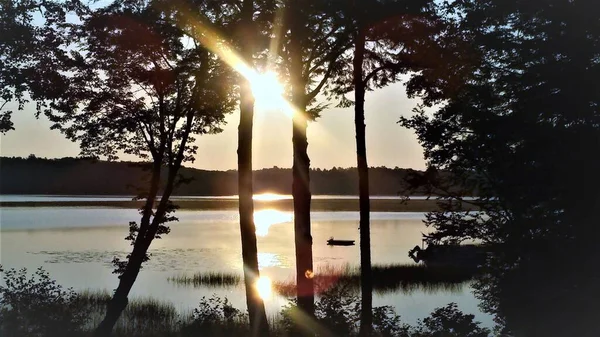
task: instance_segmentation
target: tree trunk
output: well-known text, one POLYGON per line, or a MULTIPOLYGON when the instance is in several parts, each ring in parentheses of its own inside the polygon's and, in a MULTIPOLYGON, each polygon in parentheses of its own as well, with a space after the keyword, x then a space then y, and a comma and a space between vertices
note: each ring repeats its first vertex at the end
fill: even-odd
POLYGON ((128 262, 125 272, 121 275, 117 289, 107 306, 107 311, 104 318, 95 331, 95 337, 106 337, 110 336, 115 324, 126 307, 128 303, 128 295, 139 273, 145 254, 146 249, 143 249, 143 242, 140 241, 134 248, 134 250, 128 262))
POLYGON ((244 268, 244 276, 246 292, 246 300, 249 314, 250 324, 254 335, 268 335, 268 326, 264 304, 256 290, 255 285, 259 277, 259 273, 257 251, 257 242, 253 214, 254 210, 253 205, 252 158, 252 128, 253 104, 248 81, 244 81, 241 97, 240 112, 240 124, 238 130, 238 180, 240 225, 242 252, 242 256, 244 268))
POLYGON ((363 25, 359 24, 359 30, 356 38, 353 65, 353 75, 355 94, 355 124, 357 155, 357 165, 359 182, 360 230, 361 290, 361 313, 360 336, 371 336, 372 326, 372 276, 370 242, 370 208, 368 167, 366 155, 365 118, 364 111, 365 89, 365 84, 363 81, 363 65, 365 46, 365 33, 363 25))
POLYGON ((146 233, 150 226, 150 218, 160 183, 161 168, 162 158, 159 160, 155 159, 153 165, 149 192, 147 196, 140 225, 140 230, 136 239, 133 250, 124 272, 119 279, 119 284, 113 296, 107 306, 107 311, 104 318, 95 331, 95 337, 105 337, 110 336, 115 324, 128 303, 128 295, 138 275, 146 253, 148 248, 144 239, 146 233))
POLYGON ((307 152, 308 145, 306 136, 307 122, 305 118, 294 118, 293 143, 294 156, 293 167, 293 180, 292 191, 294 202, 294 220, 297 286, 297 292, 298 306, 304 313, 310 317, 314 316, 313 266, 310 210, 311 200, 309 170, 310 161, 307 152))
MULTIPOLYGON (((240 97, 240 122, 238 130, 238 183, 240 227, 246 296, 250 325, 253 336, 268 336, 269 330, 264 304, 255 287, 260 275, 259 273, 256 231, 253 216, 254 211, 253 202, 252 150, 253 124, 254 101, 251 90, 250 83, 242 78, 240 97)), ((253 56, 251 40, 242 36, 242 56, 248 64, 252 64, 251 60, 253 56)), ((249 25, 252 20, 253 0, 245 0, 243 4, 242 17, 244 25, 249 25)), ((246 28, 245 32, 250 31, 246 28)))
POLYGON ((301 42, 303 38, 303 10, 301 1, 293 1, 289 9, 294 14, 290 16, 291 23, 290 40, 291 68, 290 75, 292 86, 292 103, 295 109, 293 120, 293 178, 292 189, 294 208, 294 220, 296 265, 297 297, 299 309, 309 318, 314 317, 313 259, 312 254, 312 243, 310 213, 311 200, 309 171, 310 163, 307 151, 308 144, 307 139, 307 123, 308 117, 306 111, 306 83, 303 74, 303 66, 301 42))

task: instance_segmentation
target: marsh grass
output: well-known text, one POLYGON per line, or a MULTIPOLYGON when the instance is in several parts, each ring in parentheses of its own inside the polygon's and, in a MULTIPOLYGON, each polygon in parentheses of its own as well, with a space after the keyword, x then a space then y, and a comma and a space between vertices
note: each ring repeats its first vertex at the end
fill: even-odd
MULTIPOLYGON (((383 294, 400 291, 404 293, 411 293, 418 291, 434 292, 439 291, 455 292, 461 290, 463 286, 475 276, 476 270, 471 268, 453 267, 435 267, 413 264, 391 264, 389 265, 374 265, 372 268, 374 292, 378 294, 383 294)), ((350 285, 355 292, 360 290, 360 267, 347 265, 336 266, 328 265, 319 266, 314 274, 315 290, 319 294, 326 291, 336 284, 343 283, 350 285)), ((242 284, 243 280, 239 274, 223 272, 199 272, 192 275, 180 274, 169 277, 168 281, 178 285, 196 287, 233 287, 242 284)), ((286 297, 293 297, 296 293, 295 277, 285 281, 273 281, 273 290, 280 295, 286 297)))
POLYGON ((242 278, 239 274, 223 272, 197 272, 192 275, 180 274, 168 277, 168 281, 176 284, 197 287, 232 287, 236 286, 242 282, 242 278))
MULTIPOLYGON (((180 328, 181 325, 186 323, 190 315, 179 313, 173 304, 148 297, 132 298, 126 308, 115 325, 114 336, 169 336, 180 328)), ((112 294, 105 290, 101 291, 86 290, 79 293, 77 300, 79 306, 88 312, 86 327, 91 330, 99 324, 104 317, 106 310, 106 304, 110 301, 112 294)))
MULTIPOLYGON (((47 273, 40 269, 38 278, 28 279, 25 270, 21 272, 8 271, 5 278, 7 286, 2 289, 0 300, 0 336, 77 337, 93 337, 93 330, 102 320, 112 295, 109 291, 86 290, 76 293, 71 290, 65 291, 51 279, 47 273), (72 321, 72 316, 80 313, 82 320, 72 321), (43 303, 44 311, 38 308, 43 303), (69 324, 73 325, 66 332, 69 324)), ((230 302, 215 296, 208 298, 201 298, 197 307, 190 311, 177 310, 173 304, 152 298, 144 297, 131 299, 117 322, 112 335, 116 337, 139 337, 246 336, 251 335, 247 314, 233 307, 230 302)), ((325 266, 316 270, 319 287, 330 282, 330 288, 318 296, 316 303, 314 331, 321 336, 357 336, 360 307, 359 297, 355 293, 358 268, 346 266, 337 267, 325 266)), ((472 335, 472 331, 480 332, 479 323, 472 323, 473 315, 463 315, 453 303, 437 310, 431 316, 435 324, 410 328, 402 323, 391 307, 374 307, 374 336, 425 337, 441 336, 444 331, 450 331, 443 324, 450 322, 453 330, 458 316, 459 326, 467 326, 469 331, 452 335, 469 336, 489 336, 482 333, 472 335), (390 334, 390 330, 403 333, 390 334), (461 324, 466 319, 470 325, 461 324), (432 327, 437 331, 426 331, 432 327)), ((269 318, 272 337, 288 336, 299 316, 295 303, 293 298, 279 313, 269 318)), ((409 269, 414 274, 423 276, 423 272, 418 270, 423 267, 375 266, 374 272, 405 274, 409 269)))
MULTIPOLYGON (((476 270, 472 269, 455 267, 430 267, 423 265, 408 264, 406 265, 400 264, 398 265, 376 265, 372 267, 373 283, 373 291, 378 294, 384 294, 393 292, 412 293, 416 291, 434 292, 439 291, 457 292, 461 290, 463 286, 474 278, 476 270)), ((337 267, 331 266, 325 266, 317 269, 314 278, 315 292, 324 293, 336 284, 343 283, 347 285, 356 292, 360 292, 360 267, 346 265, 337 267)), ((283 296, 293 297, 296 293, 295 280, 273 282, 274 291, 283 296)))

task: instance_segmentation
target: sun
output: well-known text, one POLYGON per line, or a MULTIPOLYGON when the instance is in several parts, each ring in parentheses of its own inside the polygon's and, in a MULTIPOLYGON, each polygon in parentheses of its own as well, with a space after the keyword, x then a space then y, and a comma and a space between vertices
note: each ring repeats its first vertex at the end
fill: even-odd
POLYGON ((283 96, 284 92, 284 87, 279 81, 276 73, 270 71, 263 73, 254 73, 249 79, 253 95, 255 99, 255 104, 259 107, 266 110, 278 110, 286 108, 286 101, 283 96))

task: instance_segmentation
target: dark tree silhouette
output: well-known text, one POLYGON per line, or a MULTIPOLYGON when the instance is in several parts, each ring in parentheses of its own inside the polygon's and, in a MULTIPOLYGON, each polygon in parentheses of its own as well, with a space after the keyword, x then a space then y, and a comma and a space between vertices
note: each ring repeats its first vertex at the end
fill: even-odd
MULTIPOLYGON (((62 29, 68 12, 76 11, 78 7, 73 3, 62 4, 52 1, 30 0, 3 0, 0 5, 0 133, 5 133, 14 129, 11 117, 14 110, 23 110, 28 102, 43 102, 60 94, 59 86, 50 85, 50 80, 59 81, 62 77, 59 63, 65 56, 65 51, 57 47, 64 43, 66 37, 62 29)), ((40 105, 36 105, 37 113, 41 112, 40 105)))
POLYGON ((294 108, 293 123, 293 175, 292 192, 294 200, 294 217, 298 306, 309 317, 314 317, 314 303, 312 245, 310 214, 311 195, 309 174, 310 162, 307 151, 308 144, 306 132, 309 120, 313 120, 325 106, 319 104, 310 109, 306 109, 315 102, 319 92, 326 91, 328 82, 340 72, 344 63, 342 54, 349 49, 349 40, 344 27, 330 11, 329 4, 318 1, 291 0, 287 2, 284 9, 284 32, 290 31, 283 44, 282 52, 284 72, 289 76, 291 88, 291 102, 294 108))
POLYGON ((365 134, 366 130, 364 110, 365 88, 363 74, 367 24, 363 21, 363 16, 369 4, 365 1, 357 0, 355 4, 356 18, 356 36, 354 40, 353 71, 353 81, 355 98, 354 102, 357 164, 359 184, 359 194, 360 216, 359 224, 360 238, 361 293, 361 313, 360 336, 371 336, 373 317, 372 298, 373 286, 371 262, 370 231, 370 211, 369 182, 365 134))
POLYGON ((453 40, 444 40, 449 51, 459 44, 465 46, 461 54, 448 60, 444 67, 427 69, 411 80, 409 87, 411 93, 424 95, 426 104, 445 103, 430 117, 422 110, 414 117, 400 120, 402 124, 415 130, 424 148, 429 167, 428 182, 440 191, 445 191, 443 210, 428 215, 427 222, 436 230, 427 237, 428 241, 453 243, 474 239, 499 247, 488 262, 489 274, 478 283, 479 294, 487 310, 498 315, 498 320, 516 335, 590 336, 599 334, 594 318, 598 313, 588 299, 598 295, 594 285, 598 272, 586 266, 600 255, 596 239, 598 235, 596 210, 600 202, 596 192, 600 183, 596 173, 600 167, 600 162, 594 154, 600 150, 599 87, 593 81, 600 73, 600 21, 597 15, 598 5, 592 2, 560 0, 530 3, 487 0, 456 2, 440 7, 441 14, 454 23, 453 40), (467 216, 456 212, 466 203, 477 203, 485 212, 467 216), (442 184, 437 179, 439 170, 449 171, 451 179, 442 184), (476 200, 466 200, 462 197, 476 190, 479 196, 476 200), (462 189, 450 189, 446 183, 453 183, 462 189))
MULTIPOLYGON (((250 81, 240 76, 240 121, 238 131, 238 182, 240 227, 247 303, 251 328, 255 335, 269 335, 269 329, 264 304, 255 288, 257 282, 260 276, 259 271, 256 232, 254 221, 252 158, 253 119, 254 109, 254 101, 250 81)), ((249 66, 253 66, 254 51, 258 48, 255 38, 256 34, 253 23, 255 9, 253 0, 242 0, 239 39, 241 46, 241 56, 249 66)))
POLYGON ((366 146, 366 133, 364 104, 366 91, 379 88, 398 80, 400 75, 412 71, 418 71, 427 66, 428 61, 424 57, 429 53, 426 48, 435 44, 435 37, 440 31, 440 26, 431 13, 432 2, 427 0, 417 1, 397 1, 357 0, 349 3, 342 1, 336 4, 339 8, 341 17, 346 23, 348 30, 352 32, 353 52, 351 66, 352 70, 350 78, 344 75, 336 79, 336 93, 340 99, 340 106, 348 106, 354 104, 358 179, 360 210, 361 292, 361 335, 369 335, 372 328, 372 287, 370 241, 370 193, 366 146), (354 90, 354 102, 349 101, 344 95, 354 90))
POLYGON ((136 156, 149 161, 150 178, 146 190, 137 197, 146 201, 140 210, 141 221, 130 223, 130 232, 126 239, 132 241, 133 249, 124 261, 115 257, 116 273, 120 274, 119 284, 108 306, 105 317, 96 330, 97 336, 108 336, 127 303, 127 297, 139 273, 152 241, 169 232, 168 222, 178 220, 172 215, 176 208, 169 199, 176 187, 183 181, 179 174, 182 163, 193 160, 197 150, 194 135, 219 132, 225 115, 233 110, 235 101, 231 91, 232 86, 230 70, 209 51, 198 45, 184 44, 182 31, 167 20, 168 14, 144 1, 114 2, 103 8, 85 11, 79 18, 81 23, 71 25, 77 49, 71 50, 67 80, 62 94, 46 107, 45 113, 53 123, 53 128, 61 130, 69 139, 80 143, 82 156, 116 158, 123 153, 136 156), (162 193, 157 200, 163 171, 166 177, 162 193))
MULTIPOLYGON (((275 4, 269 0, 253 1, 249 0, 217 1, 196 0, 189 4, 177 3, 170 8, 175 11, 178 24, 189 37, 209 48, 225 61, 234 70, 243 62, 250 71, 254 71, 255 55, 265 51, 269 44, 268 39, 275 4)), ((235 194, 239 194, 239 206, 241 239, 246 295, 250 324, 254 334, 268 335, 269 331, 264 305, 255 287, 259 276, 257 244, 253 214, 254 210, 253 203, 252 146, 254 100, 250 81, 237 73, 240 104, 240 121, 238 131, 238 163, 237 190, 235 194)))

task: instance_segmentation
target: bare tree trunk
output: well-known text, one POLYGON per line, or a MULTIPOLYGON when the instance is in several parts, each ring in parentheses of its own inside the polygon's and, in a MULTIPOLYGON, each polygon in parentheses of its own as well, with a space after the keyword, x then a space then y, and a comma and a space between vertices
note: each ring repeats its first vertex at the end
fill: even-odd
MULTIPOLYGON (((240 227, 246 296, 250 325, 253 336, 268 336, 269 330, 264 304, 255 287, 260 276, 259 271, 256 231, 253 216, 254 211, 253 200, 252 146, 254 101, 251 90, 250 83, 242 78, 240 97, 240 122, 238 130, 238 183, 240 227)), ((248 64, 252 64, 252 40, 244 37, 243 33, 250 33, 249 27, 253 19, 253 0, 244 0, 242 11, 242 26, 246 27, 242 33, 242 48, 241 52, 242 56, 248 64)))
POLYGON ((290 39, 291 69, 290 75, 292 84, 292 102, 296 110, 293 119, 293 181, 292 190, 294 206, 294 219, 297 286, 297 297, 299 309, 310 318, 314 316, 314 296, 312 242, 310 212, 311 199, 309 171, 310 163, 307 151, 308 144, 307 139, 307 123, 308 117, 306 111, 306 83, 303 77, 303 66, 301 42, 303 38, 303 16, 302 1, 293 1, 289 9, 290 13, 291 27, 290 39))
MULTIPOLYGON (((353 65, 353 75, 355 94, 355 124, 357 155, 357 165, 359 182, 360 230, 361 289, 361 313, 360 336, 371 336, 372 328, 372 289, 373 285, 371 263, 370 240, 370 213, 369 182, 368 167, 366 155, 365 118, 364 108, 365 92, 365 84, 363 81, 363 64, 365 48, 365 31, 359 20, 358 28, 359 30, 356 38, 353 65)), ((361 5, 356 7, 360 9, 361 5)))

